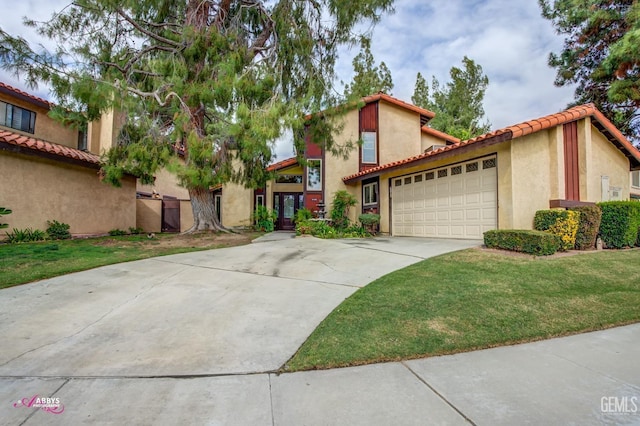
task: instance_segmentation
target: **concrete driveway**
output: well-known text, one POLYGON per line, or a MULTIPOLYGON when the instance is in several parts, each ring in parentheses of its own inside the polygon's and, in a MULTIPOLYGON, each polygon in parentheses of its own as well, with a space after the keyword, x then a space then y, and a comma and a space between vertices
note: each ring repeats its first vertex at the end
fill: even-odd
POLYGON ((292 234, 274 234, 260 242, 238 247, 168 256, 103 267, 0 291, 0 376, 60 377, 165 377, 254 373, 275 371, 291 357, 314 329, 335 307, 359 288, 385 274, 432 256, 477 245, 475 241, 390 238, 330 241, 313 238, 291 238, 292 234))

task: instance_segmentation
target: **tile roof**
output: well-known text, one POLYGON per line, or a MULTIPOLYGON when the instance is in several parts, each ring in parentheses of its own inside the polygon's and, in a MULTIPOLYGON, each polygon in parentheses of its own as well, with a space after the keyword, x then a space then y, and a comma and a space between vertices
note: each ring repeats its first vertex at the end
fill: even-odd
MULTIPOLYGON (((372 103, 376 101, 382 100, 388 103, 390 103, 410 111, 417 112, 420 116, 426 118, 423 120, 421 120, 423 125, 427 121, 435 117, 435 113, 431 111, 427 110, 393 97, 382 92, 376 94, 367 96, 360 100, 366 104, 372 103)), ((308 119, 310 118, 315 114, 309 114, 304 118, 308 119)), ((355 106, 358 104, 356 103, 347 104, 345 105, 355 106)), ((324 111, 322 111, 317 114, 323 114, 324 111)))
POLYGON ((269 165, 266 170, 269 171, 275 171, 288 167, 298 164, 298 162, 297 157, 292 157, 276 163, 269 165))
POLYGON ((0 130, 0 144, 6 144, 27 150, 33 151, 34 154, 41 153, 48 154, 61 159, 69 159, 92 165, 100 165, 100 157, 94 154, 62 145, 41 140, 19 134, 5 130, 0 130))
POLYGON ((2 92, 11 94, 23 99, 24 101, 35 103, 46 108, 51 108, 56 105, 44 99, 30 94, 0 81, 0 91, 2 92))
POLYGON ((461 140, 453 136, 437 130, 424 125, 421 129, 423 133, 426 133, 449 142, 454 143, 459 143, 460 141, 461 140))
POLYGON ((467 146, 477 144, 478 148, 488 142, 501 142, 514 139, 590 116, 595 120, 594 125, 615 145, 630 159, 632 168, 640 170, 640 153, 612 123, 591 103, 574 107, 564 111, 496 130, 474 138, 401 160, 375 167, 371 169, 347 176, 342 179, 345 183, 351 183, 359 180, 365 176, 391 169, 402 167, 467 146))

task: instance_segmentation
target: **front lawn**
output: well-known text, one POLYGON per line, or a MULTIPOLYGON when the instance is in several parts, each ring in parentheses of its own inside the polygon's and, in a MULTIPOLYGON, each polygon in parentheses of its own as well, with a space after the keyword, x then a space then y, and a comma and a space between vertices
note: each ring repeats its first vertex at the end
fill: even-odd
POLYGON ((429 259, 382 277, 353 294, 326 318, 282 370, 320 369, 454 353, 536 340, 610 327, 640 321, 640 249, 598 252, 551 258, 536 258, 515 256, 475 249, 471 249, 429 259))
POLYGON ((225 234, 200 233, 187 235, 175 234, 156 234, 153 239, 149 239, 146 234, 126 236, 52 241, 14 244, 0 244, 0 289, 37 280, 89 269, 105 265, 171 254, 239 245, 248 243, 259 234, 254 233, 240 234, 225 234))

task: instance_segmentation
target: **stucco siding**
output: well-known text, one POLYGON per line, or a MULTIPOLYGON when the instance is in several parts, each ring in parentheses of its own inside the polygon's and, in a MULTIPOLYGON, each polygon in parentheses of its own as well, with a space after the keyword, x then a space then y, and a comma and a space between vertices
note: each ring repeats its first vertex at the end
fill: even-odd
POLYGON ((23 135, 63 145, 77 149, 78 137, 78 131, 64 126, 58 122, 52 119, 47 115, 49 110, 3 93, 0 93, 0 100, 31 111, 36 112, 35 127, 33 134, 8 127, 0 126, 0 128, 4 128, 13 132, 23 135))
POLYGON ((512 190, 513 198, 512 203, 513 215, 513 222, 506 228, 521 229, 532 229, 534 216, 537 210, 549 209, 549 204, 551 192, 551 184, 549 176, 551 172, 551 159, 549 145, 549 131, 540 131, 540 132, 519 138, 511 142, 511 150, 512 190))
POLYGON ((623 153, 604 137, 595 127, 591 126, 591 167, 586 184, 587 190, 586 198, 582 197, 583 201, 598 202, 602 201, 602 176, 609 176, 609 186, 621 188, 621 200, 629 199, 630 195, 630 187, 629 172, 630 168, 629 161, 623 153))
MULTIPOLYGON (((354 144, 354 148, 350 151, 347 159, 325 152, 323 164, 323 180, 325 198, 324 201, 326 205, 325 209, 328 213, 331 208, 331 203, 335 193, 340 190, 346 190, 359 199, 356 188, 345 186, 342 181, 342 177, 359 172, 359 152, 358 145, 354 143, 358 140, 359 117, 357 109, 349 112, 343 118, 343 128, 341 133, 335 136, 335 143, 343 146, 350 142, 354 144)), ((352 209, 351 219, 355 221, 355 210, 359 211, 360 207, 359 205, 352 209)))
MULTIPOLYGON (((427 149, 434 145, 446 145, 446 141, 443 140, 432 135, 425 133, 421 131, 421 147, 420 152, 424 152, 427 149)), ((419 152, 416 153, 416 154, 412 154, 414 155, 418 154, 419 152)))
POLYGON ((136 227, 141 228, 146 232, 161 232, 162 216, 162 199, 136 199, 136 227))
POLYGON ((253 205, 252 195, 254 190, 246 188, 242 185, 232 183, 228 183, 223 186, 222 193, 222 204, 221 215, 223 225, 227 227, 243 227, 251 225, 251 217, 253 205))
POLYGON ((380 101, 379 106, 379 164, 384 164, 402 159, 422 153, 422 144, 420 120, 420 116, 415 112, 407 110, 398 106, 380 101))
POLYGON ((12 209, 13 213, 2 219, 9 224, 9 229, 30 227, 45 230, 47 220, 56 220, 69 224, 71 234, 100 234, 116 228, 125 230, 136 225, 135 179, 127 177, 122 180, 122 187, 118 188, 100 182, 96 170, 23 155, 3 152, 0 156, 0 205, 12 209))
POLYGON ((143 185, 138 180, 137 187, 138 192, 153 193, 153 191, 162 196, 168 196, 180 199, 190 199, 189 193, 187 189, 179 185, 177 177, 166 169, 162 168, 156 174, 154 183, 150 185, 143 185))

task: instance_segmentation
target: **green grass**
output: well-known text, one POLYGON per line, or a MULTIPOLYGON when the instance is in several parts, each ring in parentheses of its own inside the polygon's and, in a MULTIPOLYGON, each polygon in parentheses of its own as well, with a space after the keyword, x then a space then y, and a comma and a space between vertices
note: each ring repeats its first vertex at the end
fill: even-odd
POLYGON ((211 234, 193 234, 189 235, 169 234, 156 234, 155 239, 148 239, 146 235, 141 235, 65 240, 15 244, 0 244, 0 289, 29 282, 106 265, 164 255, 223 247, 248 243, 258 234, 235 235, 231 236, 211 234))
POLYGON ((530 341, 594 330, 640 321, 640 249, 598 252, 565 257, 545 258, 518 257, 473 249, 426 260, 383 277, 356 292, 332 312, 318 327, 290 361, 284 366, 284 370, 321 369, 446 354, 530 341))

